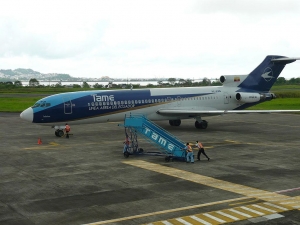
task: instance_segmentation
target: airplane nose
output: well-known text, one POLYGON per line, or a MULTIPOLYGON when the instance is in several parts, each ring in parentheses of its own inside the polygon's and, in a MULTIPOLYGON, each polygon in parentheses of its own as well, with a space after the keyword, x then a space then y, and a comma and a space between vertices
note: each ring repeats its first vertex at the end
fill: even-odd
POLYGON ((20 114, 21 119, 23 119, 30 122, 33 122, 33 109, 30 107, 29 107, 20 114))

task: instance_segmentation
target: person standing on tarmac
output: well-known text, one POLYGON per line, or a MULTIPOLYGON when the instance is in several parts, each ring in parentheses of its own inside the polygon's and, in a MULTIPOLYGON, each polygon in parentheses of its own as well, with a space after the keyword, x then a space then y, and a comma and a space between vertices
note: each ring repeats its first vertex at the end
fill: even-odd
POLYGON ((130 144, 129 137, 126 137, 124 142, 122 143, 124 144, 123 153, 128 152, 129 152, 129 146, 130 144))
POLYGON ((189 162, 194 163, 194 157, 192 147, 188 144, 190 143, 186 143, 186 147, 185 147, 187 154, 186 158, 186 162, 189 163, 189 162))
POLYGON ((209 162, 210 159, 206 154, 204 150, 204 148, 201 142, 196 141, 196 146, 197 146, 199 150, 197 156, 197 160, 200 161, 200 156, 201 152, 205 157, 206 155, 206 157, 208 160, 209 162))
POLYGON ((70 127, 66 122, 65 126, 66 138, 69 138, 70 127))

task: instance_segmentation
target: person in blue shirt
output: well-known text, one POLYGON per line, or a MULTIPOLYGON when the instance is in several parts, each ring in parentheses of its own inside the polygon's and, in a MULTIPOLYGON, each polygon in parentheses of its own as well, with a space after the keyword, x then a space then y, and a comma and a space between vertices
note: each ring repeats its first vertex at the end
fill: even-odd
POLYGON ((187 153, 186 160, 187 163, 192 162, 190 163, 194 163, 194 157, 192 147, 188 144, 190 143, 186 143, 186 145, 185 149, 187 153))
POLYGON ((125 141, 122 143, 124 144, 123 153, 128 152, 129 152, 129 146, 130 144, 129 137, 126 137, 125 141))

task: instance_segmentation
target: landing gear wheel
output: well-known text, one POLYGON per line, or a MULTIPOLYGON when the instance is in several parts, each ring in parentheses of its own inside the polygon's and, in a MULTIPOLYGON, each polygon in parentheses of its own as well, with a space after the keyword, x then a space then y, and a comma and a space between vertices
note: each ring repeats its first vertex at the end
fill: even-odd
POLYGON ((181 120, 174 120, 174 126, 180 126, 181 122, 181 120))
POLYGON ((55 134, 57 137, 61 137, 64 136, 64 131, 62 130, 57 130, 56 129, 55 134))
POLYGON ((205 120, 203 120, 201 124, 202 128, 202 129, 206 129, 208 126, 208 122, 205 120))
POLYGON ((139 153, 143 153, 143 148, 139 148, 138 151, 139 153))
POLYGON ((165 162, 170 162, 170 156, 166 156, 165 158, 165 162))
POLYGON ((169 120, 169 124, 172 126, 180 126, 181 122, 181 120, 169 120))
POLYGON ((203 120, 201 122, 197 121, 195 121, 195 127, 198 129, 205 129, 209 126, 208 125, 207 121, 203 120))
POLYGON ((127 158, 129 157, 129 152, 125 151, 127 152, 124 152, 124 157, 127 158))

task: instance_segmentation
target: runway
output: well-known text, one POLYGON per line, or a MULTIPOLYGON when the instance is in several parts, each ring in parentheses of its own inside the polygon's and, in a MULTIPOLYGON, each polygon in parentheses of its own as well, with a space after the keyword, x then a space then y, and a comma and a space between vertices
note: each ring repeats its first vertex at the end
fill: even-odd
MULTIPOLYGON (((71 135, 69 139, 56 137, 51 127, 30 124, 21 120, 18 113, 0 113, 0 224, 26 225, 39 224, 187 224, 233 224, 237 225, 254 224, 300 224, 300 175, 299 152, 300 114, 275 114, 229 115, 204 118, 209 122, 207 130, 199 130, 194 127, 194 120, 183 120, 180 127, 170 127, 167 120, 156 123, 185 142, 190 142, 194 144, 196 140, 202 141, 207 153, 211 160, 207 161, 204 157, 192 164, 177 161, 165 162, 163 157, 153 156, 131 156, 127 159, 122 156, 124 129, 115 123, 71 126, 71 135), (42 139, 42 145, 37 144, 38 138, 42 139)), ((146 151, 154 151, 156 148, 143 139, 139 139, 139 145, 146 151)))

